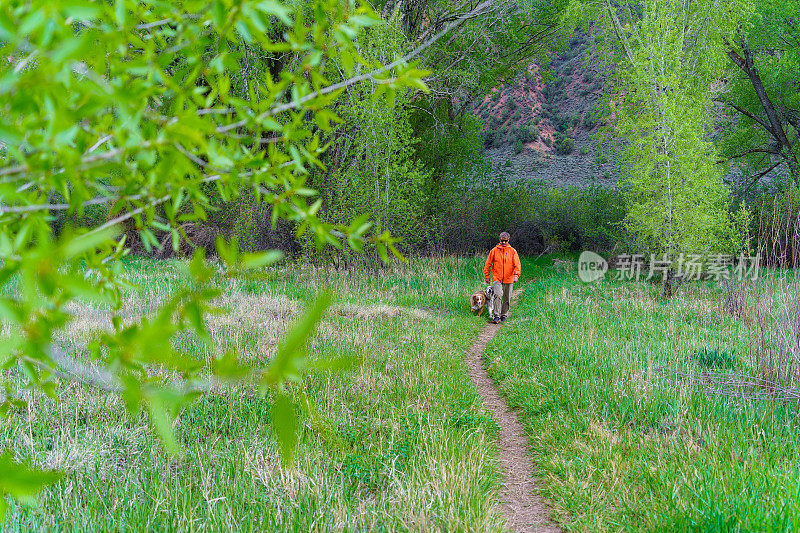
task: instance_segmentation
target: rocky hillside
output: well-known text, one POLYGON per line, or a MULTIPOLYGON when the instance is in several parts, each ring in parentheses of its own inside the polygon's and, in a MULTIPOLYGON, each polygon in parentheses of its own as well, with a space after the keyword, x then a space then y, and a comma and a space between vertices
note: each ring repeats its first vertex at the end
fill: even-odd
POLYGON ((576 32, 565 49, 553 58, 549 66, 550 80, 546 83, 538 65, 532 65, 510 83, 496 88, 475 106, 474 112, 484 121, 484 139, 487 153, 499 170, 513 179, 541 180, 549 185, 558 186, 598 184, 604 187, 615 187, 618 177, 615 166, 598 139, 599 120, 595 107, 603 91, 604 77, 587 33, 576 32))

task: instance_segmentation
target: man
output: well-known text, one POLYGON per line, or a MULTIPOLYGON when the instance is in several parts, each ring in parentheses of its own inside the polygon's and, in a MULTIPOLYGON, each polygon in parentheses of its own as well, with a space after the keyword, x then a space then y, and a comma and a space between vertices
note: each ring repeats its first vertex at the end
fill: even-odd
POLYGON ((490 318, 493 324, 506 320, 510 305, 510 301, 514 283, 518 281, 521 271, 520 259, 516 251, 509 243, 510 235, 506 232, 502 232, 499 237, 499 244, 491 250, 485 264, 484 275, 487 284, 490 280, 490 270, 492 277, 492 285, 494 293, 492 309, 494 313, 490 318))

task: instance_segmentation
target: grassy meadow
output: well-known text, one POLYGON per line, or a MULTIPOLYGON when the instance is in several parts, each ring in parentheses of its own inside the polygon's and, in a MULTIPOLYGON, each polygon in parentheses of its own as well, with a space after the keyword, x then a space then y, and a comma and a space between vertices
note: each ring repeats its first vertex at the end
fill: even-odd
MULTIPOLYGON (((269 424, 269 400, 245 385, 211 391, 179 414, 175 424, 183 455, 167 455, 144 416, 127 414, 119 398, 75 384, 62 384, 56 401, 33 394, 28 409, 16 413, 0 430, 0 448, 13 448, 19 457, 67 473, 61 481, 45 490, 36 506, 12 503, 1 531, 165 530, 396 531, 503 531, 504 524, 496 494, 500 481, 495 421, 482 408, 462 358, 486 320, 467 313, 467 296, 478 287, 482 258, 413 260, 377 275, 292 265, 272 270, 265 281, 232 280, 218 303, 232 312, 211 319, 212 343, 183 339, 199 357, 209 359, 233 346, 249 360, 269 360, 281 334, 322 289, 333 291, 333 303, 310 344, 311 356, 354 355, 362 363, 346 370, 312 375, 290 392, 310 395, 322 418, 302 420, 300 443, 293 466, 282 465, 269 424)), ((523 261, 525 290, 510 319, 486 349, 487 366, 501 391, 522 415, 544 494, 563 529, 574 531, 781 531, 800 529, 800 435, 796 408, 790 403, 710 394, 710 388, 679 376, 716 372, 753 373, 749 334, 742 318, 726 310, 724 289, 712 282, 686 283, 671 300, 662 300, 658 284, 609 280, 584 285, 574 273, 554 273, 548 258, 523 261)), ((126 294, 123 318, 149 313, 158 301, 187 281, 177 263, 133 260, 126 265, 127 278, 137 287, 126 294)), ((75 319, 61 338, 79 346, 108 325, 108 310, 75 304, 75 319)))
MULTIPOLYGON (((493 495, 499 483, 494 440, 496 423, 479 408, 479 398, 467 375, 462 356, 485 321, 467 313, 467 296, 480 285, 477 274, 483 263, 473 259, 415 260, 377 276, 361 272, 342 272, 298 266, 275 269, 266 281, 232 281, 219 303, 232 313, 211 319, 212 343, 207 345, 184 339, 198 356, 209 358, 235 346, 248 360, 271 358, 280 334, 322 289, 332 290, 333 303, 310 344, 310 355, 353 355, 363 363, 347 370, 309 376, 303 385, 322 416, 322 421, 304 420, 296 460, 289 468, 282 464, 269 425, 269 398, 262 398, 250 387, 223 388, 204 395, 179 414, 174 426, 183 451, 180 457, 167 455, 144 416, 130 416, 119 398, 75 384, 62 384, 56 401, 32 394, 28 409, 17 413, 0 430, 0 448, 13 448, 19 457, 67 473, 61 481, 45 490, 35 507, 12 502, 1 531, 168 530, 194 531, 463 530, 502 531, 503 521, 493 495)), ((126 294, 122 317, 147 314, 166 295, 187 281, 177 263, 134 260, 127 263, 127 277, 138 287, 126 294)), ((79 345, 110 324, 107 310, 75 304, 75 320, 62 335, 64 342, 79 345)))
POLYGON ((544 489, 558 519, 573 531, 800 531, 800 421, 797 408, 790 403, 713 394, 714 385, 698 386, 674 372, 703 377, 703 372, 725 372, 754 375, 748 333, 741 319, 726 311, 721 287, 712 281, 686 283, 673 299, 660 299, 660 284, 611 280, 585 285, 576 275, 554 274, 549 268, 539 268, 539 280, 524 292, 514 318, 487 348, 488 369, 511 405, 520 409, 544 489))

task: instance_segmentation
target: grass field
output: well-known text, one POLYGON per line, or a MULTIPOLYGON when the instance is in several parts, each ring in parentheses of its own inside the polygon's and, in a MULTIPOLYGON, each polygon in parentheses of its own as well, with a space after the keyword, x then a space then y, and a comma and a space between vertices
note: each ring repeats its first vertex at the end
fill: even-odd
POLYGON ((539 281, 523 294, 516 317, 487 348, 489 370, 512 405, 521 409, 535 460, 541 472, 546 495, 553 503, 557 517, 571 529, 586 531, 787 531, 800 529, 800 434, 797 408, 783 403, 711 394, 659 369, 669 368, 695 374, 726 367, 730 372, 751 373, 746 330, 741 322, 723 309, 720 290, 710 282, 698 282, 686 286, 669 302, 659 298, 660 286, 644 282, 607 281, 585 285, 576 276, 556 275, 541 268, 539 281))
MULTIPOLYGON (((309 376, 292 394, 308 393, 322 415, 322 421, 303 419, 300 444, 294 465, 286 468, 279 459, 268 417, 270 401, 246 386, 211 391, 178 415, 175 426, 184 453, 179 458, 166 454, 143 415, 128 415, 119 399, 75 384, 62 385, 57 402, 33 394, 28 410, 16 413, 0 430, 0 448, 11 447, 21 459, 66 472, 64 479, 44 492, 37 507, 13 504, 1 531, 99 530, 462 531, 502 531, 503 519, 495 496, 499 483, 495 421, 481 409, 462 356, 486 320, 468 315, 466 298, 478 285, 480 262, 473 259, 416 260, 377 276, 295 266, 274 270, 265 282, 233 280, 219 303, 231 309, 231 314, 213 318, 211 344, 179 338, 206 359, 234 346, 250 360, 267 360, 273 355, 279 335, 319 292, 331 289, 335 300, 310 345, 311 354, 330 356, 351 354, 363 362, 348 370, 309 376)), ((710 281, 684 285, 674 298, 662 301, 658 284, 612 281, 584 285, 574 274, 554 273, 545 259, 523 262, 525 289, 518 308, 486 350, 488 369, 511 404, 520 409, 545 494, 563 528, 578 531, 783 531, 800 529, 800 435, 796 408, 791 403, 717 396, 678 377, 674 370, 700 376, 705 371, 752 373, 747 331, 741 319, 724 310, 722 290, 710 281)), ((187 282, 176 264, 139 260, 128 263, 126 273, 139 288, 128 293, 122 315, 130 318, 150 312, 167 293, 187 282)), ((80 345, 109 323, 107 310, 75 305, 75 321, 63 335, 63 341, 80 345)))
MULTIPOLYGON (((279 530, 284 531, 365 530, 502 530, 502 519, 493 495, 498 483, 493 420, 479 409, 479 399, 464 369, 463 354, 485 321, 467 313, 467 297, 478 285, 478 263, 472 259, 416 260, 379 276, 297 267, 275 270, 266 282, 232 282, 221 302, 232 314, 213 319, 213 344, 195 346, 196 353, 207 358, 233 345, 249 358, 270 358, 279 335, 310 300, 323 289, 333 290, 334 302, 310 345, 310 353, 328 356, 350 354, 363 359, 362 364, 346 371, 314 375, 304 385, 327 423, 305 420, 295 464, 289 468, 282 466, 268 422, 269 398, 261 398, 252 388, 221 389, 205 395, 179 415, 175 425, 183 450, 182 458, 166 454, 144 417, 127 414, 118 398, 77 385, 62 385, 58 401, 32 395, 28 410, 16 413, 0 430, 0 448, 11 447, 20 459, 30 458, 39 464, 67 472, 64 479, 44 492, 37 507, 12 504, 2 531, 101 530, 279 530)), ((127 264, 128 277, 140 287, 127 295, 122 315, 130 317, 150 311, 167 293, 186 282, 176 264, 137 260, 127 264)), ((75 305, 75 321, 62 337, 78 346, 108 324, 107 310, 75 305)))

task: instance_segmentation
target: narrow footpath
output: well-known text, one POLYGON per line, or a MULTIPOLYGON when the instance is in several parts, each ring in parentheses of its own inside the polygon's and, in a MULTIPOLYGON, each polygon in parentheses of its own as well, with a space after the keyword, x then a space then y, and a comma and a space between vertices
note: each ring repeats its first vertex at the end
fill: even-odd
MULTIPOLYGON (((500 427, 498 442, 499 457, 503 478, 499 497, 508 529, 514 532, 560 532, 560 528, 551 520, 551 512, 540 495, 533 462, 528 453, 528 442, 522 425, 516 412, 510 410, 504 398, 501 397, 494 383, 483 366, 483 354, 487 345, 494 337, 502 326, 486 324, 467 354, 466 359, 470 376, 483 400, 485 408, 493 414, 500 427)), ((513 306, 523 289, 517 289, 511 297, 513 306)))

